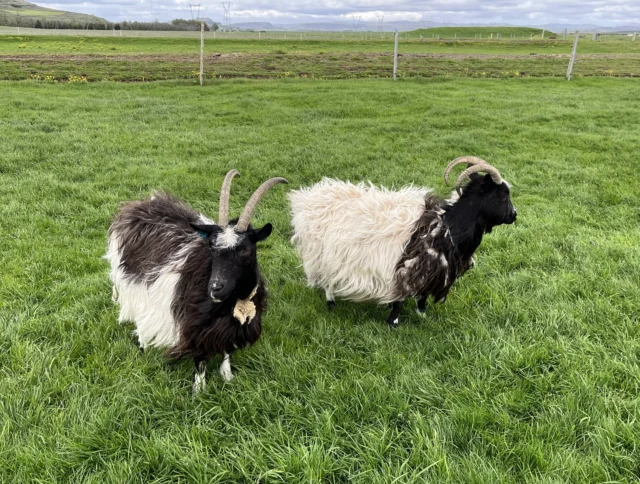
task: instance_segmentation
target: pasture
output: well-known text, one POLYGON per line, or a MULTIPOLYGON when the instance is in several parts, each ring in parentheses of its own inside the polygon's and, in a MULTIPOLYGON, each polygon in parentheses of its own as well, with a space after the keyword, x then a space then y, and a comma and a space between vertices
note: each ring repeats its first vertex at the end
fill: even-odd
MULTIPOLYGON (((65 81, 75 77, 85 77, 88 82, 103 81, 133 81, 180 80, 197 78, 199 67, 199 32, 156 32, 167 37, 128 37, 134 33, 124 31, 124 37, 113 36, 114 32, 100 31, 102 36, 38 35, 9 35, 0 37, 0 79, 9 80, 39 79, 48 78, 65 81)), ((334 34, 277 32, 219 33, 208 32, 205 43, 205 78, 209 80, 232 78, 276 79, 286 77, 325 79, 388 78, 392 76, 393 57, 393 42, 391 33, 363 33, 360 37, 349 33, 343 39, 334 34)), ((460 77, 469 78, 542 77, 565 77, 573 40, 508 39, 492 40, 419 38, 415 33, 401 33, 399 46, 398 73, 400 77, 460 77)), ((640 77, 640 43, 627 40, 593 40, 581 38, 573 77, 607 76, 612 77, 640 77)))
POLYGON ((601 78, 570 81, 530 79, 357 80, 322 82, 301 79, 224 81, 198 88, 188 82, 60 84, 4 81, 0 128, 0 482, 374 482, 624 482, 639 478, 640 284, 640 186, 637 182, 640 111, 636 80, 601 78), (214 217, 222 176, 233 166, 242 173, 232 189, 231 210, 236 215, 253 189, 268 176, 286 176, 292 184, 272 190, 259 205, 254 223, 274 223, 274 234, 258 252, 271 297, 258 345, 233 356, 235 380, 226 385, 212 372, 205 393, 192 396, 193 362, 168 363, 158 350, 139 354, 129 325, 118 325, 105 263, 106 230, 121 201, 145 197, 156 189, 167 190, 214 217), (330 176, 397 187, 409 183, 429 186, 446 196, 442 175, 447 162, 461 154, 478 154, 494 164, 513 185, 512 198, 519 212, 518 222, 487 235, 477 254, 477 267, 456 283, 445 305, 429 305, 426 320, 416 315, 410 302, 397 331, 387 329, 385 306, 340 302, 334 312, 327 312, 323 295, 307 287, 292 246, 286 191, 330 176))

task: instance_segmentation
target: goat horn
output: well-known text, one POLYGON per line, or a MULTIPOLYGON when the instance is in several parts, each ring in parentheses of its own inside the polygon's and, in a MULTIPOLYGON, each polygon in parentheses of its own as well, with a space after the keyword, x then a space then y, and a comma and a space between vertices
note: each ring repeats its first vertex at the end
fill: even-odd
POLYGON ((471 166, 483 163, 487 163, 486 161, 478 157, 472 156, 461 156, 451 161, 446 168, 444 174, 445 184, 447 185, 449 184, 448 179, 448 175, 452 168, 458 164, 463 163, 467 163, 467 168, 471 167, 471 166))
POLYGON ((224 227, 228 225, 229 209, 229 202, 231 185, 232 179, 236 176, 240 176, 240 173, 235 169, 231 169, 226 175, 221 188, 220 197, 219 210, 218 225, 224 227))
POLYGON ((246 231, 249 225, 252 216, 258 203, 268 190, 278 183, 289 183, 285 178, 277 177, 276 178, 272 178, 264 182, 253 194, 247 203, 240 217, 236 226, 236 230, 240 232, 246 231))
POLYGON ((498 185, 502 183, 502 178, 498 170, 492 166, 487 163, 483 163, 481 164, 477 164, 466 169, 462 172, 458 178, 456 185, 456 189, 459 195, 460 194, 461 185, 465 178, 469 177, 471 174, 479 172, 484 172, 491 175, 492 181, 498 185))

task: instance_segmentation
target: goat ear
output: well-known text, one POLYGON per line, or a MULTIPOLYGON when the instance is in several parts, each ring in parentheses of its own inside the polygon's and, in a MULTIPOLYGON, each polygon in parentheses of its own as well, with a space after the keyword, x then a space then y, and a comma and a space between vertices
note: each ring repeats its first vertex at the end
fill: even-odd
POLYGON ((262 229, 255 230, 251 233, 250 237, 253 242, 256 243, 264 240, 270 236, 272 232, 273 228, 271 223, 268 223, 261 228, 262 229))
POLYGON ((196 231, 204 233, 208 235, 210 235, 220 230, 218 225, 212 224, 214 225, 209 225, 203 224, 205 225, 190 223, 191 227, 195 229, 196 231))

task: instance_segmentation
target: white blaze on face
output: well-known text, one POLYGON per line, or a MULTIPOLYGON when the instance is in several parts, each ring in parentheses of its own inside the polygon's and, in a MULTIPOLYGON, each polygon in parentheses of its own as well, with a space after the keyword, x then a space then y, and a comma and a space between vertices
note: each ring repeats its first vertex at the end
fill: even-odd
POLYGON ((223 231, 217 235, 215 247, 219 249, 229 249, 237 246, 240 240, 240 236, 231 225, 227 227, 225 227, 223 231))

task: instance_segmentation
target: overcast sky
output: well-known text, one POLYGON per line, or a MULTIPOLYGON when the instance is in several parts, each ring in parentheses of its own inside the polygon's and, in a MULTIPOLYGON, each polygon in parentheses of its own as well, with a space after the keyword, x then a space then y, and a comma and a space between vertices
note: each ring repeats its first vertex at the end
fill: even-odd
MULTIPOLYGON (((640 0, 621 1, 617 0, 498 0, 489 2, 476 0, 429 0, 425 1, 403 0, 352 0, 348 1, 334 0, 237 0, 232 3, 231 22, 264 21, 275 23, 290 23, 332 21, 343 21, 350 26, 352 15, 360 16, 361 21, 377 21, 378 15, 384 15, 384 21, 408 20, 413 21, 430 21, 442 23, 499 23, 525 25, 537 25, 550 23, 593 24, 608 26, 640 24, 640 0)), ((97 0, 90 1, 69 0, 35 1, 39 6, 92 14, 114 21, 123 20, 165 21, 175 18, 191 18, 189 4, 203 4, 201 15, 219 22, 222 18, 222 8, 219 1, 193 0, 97 0)))

